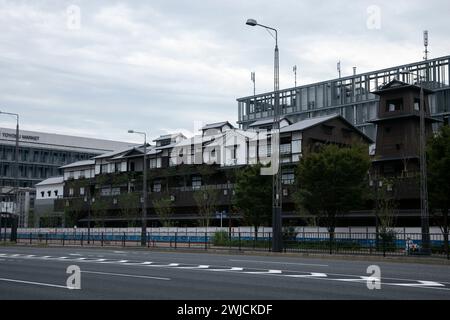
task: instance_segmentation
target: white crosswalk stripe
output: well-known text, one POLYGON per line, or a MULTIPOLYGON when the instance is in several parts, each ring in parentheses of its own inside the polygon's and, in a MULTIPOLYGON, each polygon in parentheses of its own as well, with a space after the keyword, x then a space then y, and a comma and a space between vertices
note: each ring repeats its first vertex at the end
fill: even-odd
POLYGON ((282 274, 282 271, 280 270, 267 270, 269 271, 265 271, 259 272, 261 271, 255 272, 243 272, 246 274, 256 274, 254 275, 261 274, 282 274))
POLYGON ((323 273, 309 273, 311 274, 301 275, 285 275, 286 277, 301 278, 306 278, 323 277, 327 277, 327 274, 323 273))
POLYGON ((148 261, 140 262, 138 261, 134 262, 127 260, 121 260, 101 259, 81 257, 62 257, 42 256, 18 254, 12 254, 0 253, 0 257, 5 258, 33 259, 56 260, 72 261, 77 262, 109 264, 116 264, 130 266, 145 266, 155 268, 169 268, 185 270, 200 270, 218 272, 231 272, 252 275, 270 275, 291 278, 319 280, 320 279, 343 282, 364 283, 375 280, 380 281, 382 285, 432 289, 450 290, 445 284, 433 281, 415 280, 409 280, 397 279, 404 282, 387 282, 387 280, 391 281, 396 279, 381 279, 367 276, 348 275, 348 278, 340 277, 333 277, 333 275, 320 272, 313 272, 298 274, 292 271, 271 270, 237 267, 212 267, 209 265, 188 265, 177 263, 156 264, 148 261))

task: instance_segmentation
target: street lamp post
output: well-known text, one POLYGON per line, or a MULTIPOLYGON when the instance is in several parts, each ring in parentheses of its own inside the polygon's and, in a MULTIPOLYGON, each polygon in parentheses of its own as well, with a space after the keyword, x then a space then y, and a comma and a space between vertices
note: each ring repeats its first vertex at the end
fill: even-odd
POLYGON ((274 128, 271 141, 272 151, 272 159, 276 158, 272 163, 273 166, 275 161, 277 166, 276 172, 273 176, 272 209, 272 251, 277 252, 282 252, 282 217, 281 172, 280 173, 281 165, 279 160, 280 148, 279 140, 280 128, 279 92, 279 60, 278 37, 278 31, 274 28, 259 24, 253 19, 248 19, 246 24, 250 26, 259 26, 275 32, 275 37, 271 34, 275 39, 274 62, 274 128), (277 150, 273 147, 276 146, 277 150))
POLYGON ((91 188, 90 184, 89 183, 87 190, 86 191, 86 195, 85 199, 84 199, 88 206, 88 228, 87 243, 90 244, 90 240, 91 220, 91 211, 92 199, 90 187, 91 188))
POLYGON ((141 241, 141 246, 145 247, 147 244, 147 160, 146 162, 147 158, 146 156, 147 152, 146 145, 147 147, 147 136, 145 132, 140 132, 132 130, 129 130, 128 133, 132 133, 139 134, 144 136, 144 147, 143 180, 143 191, 142 218, 141 241))
POLYGON ((0 114, 11 115, 16 117, 16 128, 15 155, 15 168, 14 172, 15 184, 15 194, 16 210, 16 214, 18 214, 19 202, 19 191, 18 193, 19 187, 19 114, 0 111, 0 114))

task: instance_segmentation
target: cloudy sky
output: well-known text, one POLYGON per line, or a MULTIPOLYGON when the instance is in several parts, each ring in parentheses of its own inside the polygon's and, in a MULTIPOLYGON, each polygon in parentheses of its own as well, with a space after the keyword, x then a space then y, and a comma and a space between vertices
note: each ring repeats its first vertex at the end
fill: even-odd
MULTIPOLYGON (((253 94, 250 72, 255 70, 257 93, 269 91, 273 88, 273 40, 264 29, 245 26, 246 18, 256 18, 260 23, 279 28, 281 88, 294 87, 292 65, 298 65, 298 83, 304 84, 336 77, 336 61, 341 60, 344 75, 351 74, 353 65, 363 72, 422 60, 422 31, 429 29, 431 57, 450 55, 449 24, 450 1, 446 0, 354 0, 291 0, 267 1, 259 0, 168 0, 130 1, 0 0, 0 110, 20 113, 22 129, 138 142, 139 138, 126 133, 129 128, 147 131, 151 138, 177 130, 192 135, 195 122, 207 123, 228 120, 234 124, 237 119, 237 98, 253 94)), ((0 127, 13 127, 15 120, 2 115, 0 119, 0 127)))

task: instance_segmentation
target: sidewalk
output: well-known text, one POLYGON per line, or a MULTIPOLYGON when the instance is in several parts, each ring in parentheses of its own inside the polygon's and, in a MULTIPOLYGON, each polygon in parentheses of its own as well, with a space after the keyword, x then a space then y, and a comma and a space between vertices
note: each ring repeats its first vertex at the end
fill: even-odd
POLYGON ((269 257, 282 257, 303 258, 336 260, 355 261, 363 262, 368 261, 419 264, 450 265, 450 261, 444 256, 435 257, 419 256, 405 256, 401 255, 393 256, 372 255, 352 254, 338 254, 316 253, 292 252, 284 252, 280 253, 274 252, 253 250, 249 248, 235 249, 224 248, 222 249, 208 247, 207 251, 203 246, 189 248, 185 247, 152 247, 130 246, 106 245, 102 246, 92 245, 82 245, 68 244, 64 245, 58 244, 49 244, 9 243, 5 244, 0 243, 0 247, 3 246, 11 247, 15 246, 26 247, 48 247, 67 248, 100 249, 108 249, 133 250, 168 252, 216 254, 233 255, 268 256, 269 257))

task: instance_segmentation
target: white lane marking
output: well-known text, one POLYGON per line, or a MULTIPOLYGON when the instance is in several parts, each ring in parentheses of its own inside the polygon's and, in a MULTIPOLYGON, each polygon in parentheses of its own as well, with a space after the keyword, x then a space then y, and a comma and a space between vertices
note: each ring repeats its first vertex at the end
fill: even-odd
POLYGON ((12 254, 11 257, 17 257, 21 256, 21 254, 12 254))
POLYGON ((244 272, 242 273, 249 274, 256 274, 254 275, 263 274, 282 274, 282 271, 280 270, 267 270, 269 271, 258 272, 260 271, 256 272, 244 272))
POLYGON ((252 260, 245 260, 233 259, 229 259, 229 261, 236 262, 248 262, 255 263, 274 264, 293 265, 312 266, 327 267, 330 265, 318 264, 299 263, 283 262, 266 261, 252 260))
POLYGON ((360 278, 352 279, 329 279, 332 280, 346 282, 364 282, 377 280, 378 281, 382 281, 379 279, 374 277, 360 276, 358 277, 360 278))
POLYGON ((388 283, 391 285, 401 286, 414 287, 419 287, 423 286, 428 287, 446 287, 443 284, 432 281, 418 281, 418 283, 409 283, 405 284, 401 283, 388 283))
POLYGON ((168 281, 172 279, 168 278, 157 277, 147 276, 135 275, 123 274, 113 273, 101 272, 85 271, 81 271, 82 273, 93 274, 104 275, 117 276, 135 278, 141 278, 148 279, 161 280, 168 281))
POLYGON ((185 267, 177 267, 177 269, 207 269, 211 266, 207 265, 197 265, 199 266, 185 267))
MULTIPOLYGON (((174 264, 176 263, 170 264, 165 264, 161 265, 150 263, 146 263, 145 265, 149 266, 147 267, 164 268, 172 268, 176 267, 181 268, 177 266, 179 266, 179 264, 174 264)), ((144 265, 141 263, 136 263, 138 264, 134 264, 137 265, 144 265)))
POLYGON ((68 259, 68 257, 58 257, 58 259, 68 259))
POLYGON ((286 277, 301 278, 308 278, 323 277, 327 277, 327 274, 323 273, 310 273, 312 274, 302 275, 285 275, 286 277))
POLYGON ((115 253, 120 254, 124 254, 127 252, 121 251, 113 251, 115 253))
POLYGON ((81 256, 81 254, 73 253, 68 255, 72 256, 81 256))
POLYGON ((231 267, 233 268, 225 269, 227 268, 219 269, 206 269, 209 271, 226 272, 237 271, 243 271, 244 269, 240 267, 231 267))
POLYGON ((142 262, 141 265, 150 265, 154 262, 142 262))
POLYGON ((7 254, 4 253, 0 253, 0 256, 5 256, 7 254))
POLYGON ((84 260, 88 259, 83 257, 82 258, 78 258, 75 260, 84 260))
MULTIPOLYGON (((234 267, 230 269, 224 268, 226 269, 209 269, 209 266, 203 265, 192 267, 175 267, 178 269, 204 270, 211 271, 220 271, 224 272, 235 271, 242 271, 235 273, 248 274, 263 274, 299 278, 306 278, 318 280, 326 280, 346 282, 364 282, 368 280, 374 280, 371 277, 352 275, 330 273, 326 276, 335 275, 353 277, 357 277, 356 279, 328 278, 322 276, 318 277, 319 273, 310 272, 312 275, 291 275, 281 273, 289 270, 272 270, 256 272, 243 272, 243 268, 234 267), (318 276, 311 276, 314 274, 318 276)), ((446 286, 442 284, 447 282, 422 281, 411 279, 387 278, 382 278, 384 279, 410 281, 415 281, 420 283, 381 283, 384 285, 388 285, 419 288, 428 289, 450 290, 450 288, 441 288, 446 286)), ((74 259, 73 261, 88 262, 111 263, 124 263, 129 260, 112 261, 104 262, 105 259, 85 260, 74 259)), ((144 262, 142 263, 134 263, 130 265, 144 266, 144 265, 156 267, 173 267, 178 264, 160 265, 154 265, 150 262, 144 262)), ((28 258, 35 257, 38 259, 49 259, 47 258, 58 259, 57 257, 45 256, 37 257, 33 255, 24 256, 18 255, 20 258, 28 258)), ((7 256, 6 254, 2 254, 3 257, 10 258, 17 255, 10 254, 7 256)), ((299 272, 293 270, 291 272, 299 272)))
POLYGON ((61 288, 68 289, 68 287, 66 286, 57 285, 53 284, 43 283, 29 281, 19 280, 14 279, 0 278, 0 281, 10 282, 27 284, 43 286, 61 288))

